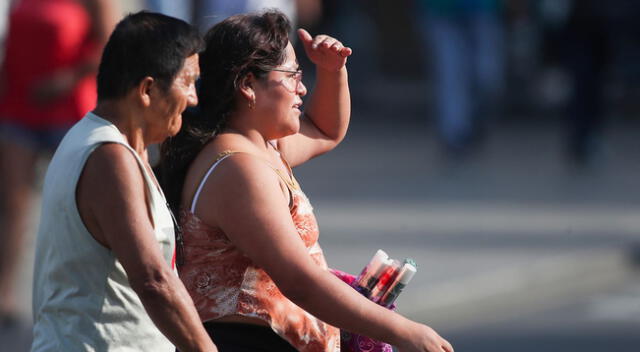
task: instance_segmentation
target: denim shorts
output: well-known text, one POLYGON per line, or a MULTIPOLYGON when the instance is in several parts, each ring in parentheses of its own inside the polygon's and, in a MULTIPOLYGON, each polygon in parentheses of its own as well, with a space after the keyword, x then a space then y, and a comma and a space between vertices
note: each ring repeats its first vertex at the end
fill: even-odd
POLYGON ((5 121, 0 121, 0 142, 8 142, 20 145, 33 150, 45 152, 53 152, 61 141, 71 126, 44 128, 41 129, 25 126, 18 123, 5 121))

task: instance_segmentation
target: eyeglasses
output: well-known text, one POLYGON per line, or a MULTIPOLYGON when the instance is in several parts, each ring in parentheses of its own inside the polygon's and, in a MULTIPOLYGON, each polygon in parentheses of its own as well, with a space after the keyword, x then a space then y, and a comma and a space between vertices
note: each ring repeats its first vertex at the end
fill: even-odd
POLYGON ((286 78, 281 81, 284 87, 291 92, 296 92, 300 89, 301 79, 302 81, 303 72, 301 69, 295 70, 290 70, 274 68, 270 70, 273 71, 289 73, 286 78))

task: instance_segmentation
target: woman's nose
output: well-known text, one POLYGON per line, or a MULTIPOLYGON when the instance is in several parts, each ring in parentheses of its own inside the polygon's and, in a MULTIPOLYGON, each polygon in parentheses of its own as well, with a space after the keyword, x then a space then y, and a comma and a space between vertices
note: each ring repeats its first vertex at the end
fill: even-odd
POLYGON ((301 81, 300 81, 297 87, 296 93, 301 96, 305 96, 307 93, 307 89, 303 82, 301 81))
POLYGON ((195 106, 198 104, 198 100, 197 93, 194 85, 189 91, 187 99, 187 102, 188 106, 195 106))

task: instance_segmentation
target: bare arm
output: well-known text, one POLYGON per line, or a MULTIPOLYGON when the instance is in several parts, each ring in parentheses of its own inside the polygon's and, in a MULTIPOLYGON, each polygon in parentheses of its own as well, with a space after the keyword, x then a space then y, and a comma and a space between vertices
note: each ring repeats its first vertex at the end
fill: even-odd
POLYGON ((79 211, 85 224, 96 240, 112 250, 125 269, 131 286, 140 298, 147 312, 161 332, 182 351, 217 351, 201 323, 192 301, 182 283, 166 262, 156 241, 145 198, 145 185, 142 174, 134 157, 124 146, 116 144, 104 144, 93 152, 86 164, 78 184, 76 194, 79 211))
POLYGON ((319 35, 314 38, 304 29, 299 29, 298 34, 306 52, 311 61, 316 65, 317 81, 304 113, 299 133, 279 140, 279 147, 284 156, 292 166, 296 166, 316 156, 331 150, 341 142, 346 134, 350 118, 351 108, 347 69, 345 65, 348 57, 352 52, 350 48, 343 46, 337 39, 324 35, 319 35))
POLYGON ((207 209, 198 214, 205 222, 218 224, 237 247, 270 275, 282 293, 295 303, 318 318, 330 324, 384 341, 400 347, 402 351, 452 351, 450 345, 429 327, 409 320, 368 300, 334 276, 321 268, 311 259, 293 224, 288 207, 288 202, 279 185, 279 179, 271 169, 262 162, 251 156, 239 154, 230 158, 207 183, 201 194, 199 209, 207 209))

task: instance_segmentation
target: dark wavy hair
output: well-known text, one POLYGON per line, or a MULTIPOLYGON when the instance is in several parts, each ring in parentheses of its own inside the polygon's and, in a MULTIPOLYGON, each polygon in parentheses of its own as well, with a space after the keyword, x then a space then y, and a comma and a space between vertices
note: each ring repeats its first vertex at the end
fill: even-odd
POLYGON ((198 85, 199 105, 183 113, 183 126, 178 134, 164 142, 161 149, 161 162, 157 170, 163 188, 170 206, 175 213, 179 210, 184 179, 189 166, 208 141, 225 128, 227 122, 237 105, 236 97, 240 81, 250 73, 259 78, 264 77, 272 68, 282 64, 286 58, 285 50, 289 40, 287 35, 291 30, 291 23, 284 14, 276 10, 269 10, 259 14, 243 14, 230 17, 212 27, 204 36, 206 48, 199 57, 201 75, 198 85))

